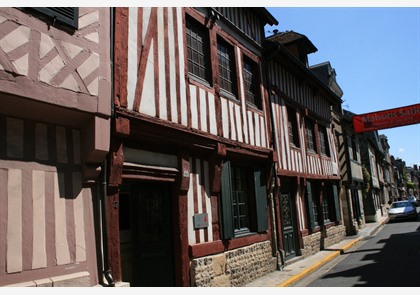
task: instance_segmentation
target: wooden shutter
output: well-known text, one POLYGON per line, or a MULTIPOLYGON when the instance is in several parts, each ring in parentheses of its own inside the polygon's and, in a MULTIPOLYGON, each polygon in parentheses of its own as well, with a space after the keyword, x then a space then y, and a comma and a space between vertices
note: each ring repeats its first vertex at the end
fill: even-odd
POLYGON ((332 185, 333 195, 334 200, 335 214, 336 220, 337 222, 341 220, 341 214, 339 201, 339 197, 338 192, 337 185, 333 184, 335 185, 332 185))
POLYGON ((229 161, 223 163, 222 169, 221 182, 221 199, 222 223, 221 227, 222 229, 221 235, 223 239, 230 239, 234 237, 233 219, 232 204, 232 200, 231 177, 231 165, 229 161))
POLYGON ((256 204, 257 226, 257 231, 260 232, 264 231, 268 229, 268 217, 267 198, 267 194, 264 176, 263 172, 260 170, 255 170, 254 173, 254 182, 255 192, 256 204))
POLYGON ((41 13, 56 19, 56 21, 66 24, 76 29, 78 29, 78 7, 31 7, 31 9, 35 10, 41 13))
POLYGON ((306 183, 307 197, 308 200, 307 201, 308 208, 307 209, 309 219, 308 221, 310 229, 314 230, 313 229, 315 228, 315 224, 313 208, 313 197, 312 193, 311 184, 308 180, 306 183))

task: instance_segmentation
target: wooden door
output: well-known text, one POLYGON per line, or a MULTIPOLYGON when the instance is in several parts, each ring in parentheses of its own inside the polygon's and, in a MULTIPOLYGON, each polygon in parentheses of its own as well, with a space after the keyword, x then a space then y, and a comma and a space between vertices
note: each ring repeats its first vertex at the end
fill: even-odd
POLYGON ((295 217, 295 211, 293 205, 291 193, 287 192, 280 194, 280 202, 281 216, 282 226, 283 246, 285 254, 285 260, 291 259, 296 256, 296 249, 297 245, 296 240, 295 217))
POLYGON ((130 281, 130 286, 137 287, 156 287, 175 286, 173 245, 171 207, 170 196, 170 186, 162 183, 157 184, 133 183, 128 186, 126 192, 120 194, 120 219, 121 263, 123 277, 123 281, 130 281))

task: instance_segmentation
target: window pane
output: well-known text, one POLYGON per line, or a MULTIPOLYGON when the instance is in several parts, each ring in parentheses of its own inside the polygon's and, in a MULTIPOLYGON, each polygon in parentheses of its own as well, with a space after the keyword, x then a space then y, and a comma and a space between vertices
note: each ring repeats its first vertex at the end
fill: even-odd
POLYGON ((287 107, 288 120, 288 124, 289 136, 290 143, 297 147, 301 146, 300 145, 299 143, 298 130, 297 123, 296 114, 295 110, 293 108, 287 107))
POLYGON ((249 218, 248 197, 246 185, 246 173, 245 169, 237 167, 232 167, 232 179, 231 177, 232 185, 232 192, 233 198, 232 202, 233 210, 234 230, 240 230, 249 227, 249 218))
POLYGON ((313 151, 315 151, 314 131, 314 129, 313 124, 308 118, 306 121, 306 128, 305 128, 308 150, 313 151))
POLYGON ((329 148, 328 140, 327 136, 326 127, 319 125, 319 137, 320 143, 321 153, 328 156, 330 155, 329 148))
POLYGON ((194 21, 187 18, 186 27, 188 59, 188 71, 193 74, 209 82, 210 82, 211 73, 210 72, 211 69, 209 59, 209 42, 208 33, 206 29, 194 21))
POLYGON ((250 59, 246 57, 244 57, 244 73, 245 91, 246 101, 256 106, 261 109, 261 102, 259 92, 259 87, 258 72, 257 67, 255 62, 254 62, 250 59))
POLYGON ((235 61, 234 56, 233 47, 224 41, 220 39, 218 41, 218 57, 220 81, 220 87, 225 90, 235 95, 237 90, 236 84, 235 65, 235 61))

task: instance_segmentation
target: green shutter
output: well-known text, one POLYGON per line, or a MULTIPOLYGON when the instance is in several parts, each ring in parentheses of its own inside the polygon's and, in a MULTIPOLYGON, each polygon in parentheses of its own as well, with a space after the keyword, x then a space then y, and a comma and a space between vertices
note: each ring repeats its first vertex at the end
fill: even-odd
POLYGON ((260 170, 255 170, 254 173, 254 182, 255 192, 256 204, 257 226, 257 231, 260 232, 264 231, 268 229, 268 217, 267 198, 267 194, 264 176, 263 172, 260 170))
POLYGON ((341 219, 341 215, 339 203, 339 199, 337 185, 332 185, 333 192, 334 202, 335 211, 336 221, 340 221, 341 219))
POLYGON ((66 24, 76 29, 78 29, 78 18, 79 16, 78 7, 31 7, 31 9, 35 10, 44 14, 61 23, 66 24))
POLYGON ((223 163, 222 169, 221 182, 221 199, 222 227, 221 225, 222 230, 221 233, 222 239, 230 239, 234 237, 233 219, 232 204, 231 176, 231 166, 229 161, 223 163))
POLYGON ((313 208, 313 198, 312 193, 311 184, 308 180, 306 183, 307 195, 307 203, 308 207, 307 210, 309 219, 308 220, 310 229, 312 229, 312 231, 315 227, 315 224, 313 208))

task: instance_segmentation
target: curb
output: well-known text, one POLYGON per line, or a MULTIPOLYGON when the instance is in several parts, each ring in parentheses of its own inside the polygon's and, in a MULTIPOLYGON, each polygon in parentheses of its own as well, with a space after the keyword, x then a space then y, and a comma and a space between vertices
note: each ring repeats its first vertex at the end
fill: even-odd
POLYGON ((305 269, 301 272, 291 277, 277 286, 278 287, 287 287, 300 280, 304 277, 311 273, 333 259, 334 258, 340 255, 346 250, 350 248, 363 239, 360 237, 355 239, 341 248, 333 251, 333 253, 314 264, 309 267, 305 269))

